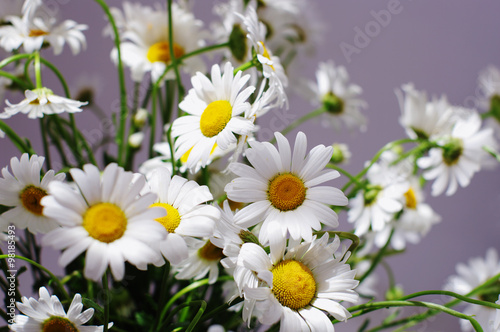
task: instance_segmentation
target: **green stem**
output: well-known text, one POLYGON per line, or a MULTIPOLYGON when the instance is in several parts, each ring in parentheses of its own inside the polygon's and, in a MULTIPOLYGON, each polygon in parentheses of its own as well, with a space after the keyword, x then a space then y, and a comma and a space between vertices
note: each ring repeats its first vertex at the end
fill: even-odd
POLYGON ((253 67, 256 66, 256 60, 254 59, 251 60, 243 64, 235 69, 234 69, 233 73, 235 74, 239 72, 240 71, 244 72, 244 71, 253 67))
POLYGON ((102 281, 102 285, 104 293, 104 330, 102 331, 107 332, 108 330, 109 317, 110 301, 109 291, 108 278, 108 272, 107 269, 103 276, 102 281))
POLYGON ((384 256, 385 252, 389 245, 391 241, 392 237, 394 233, 394 229, 392 229, 388 239, 384 246, 382 247, 374 258, 370 267, 359 279, 360 284, 365 278, 369 276, 380 262, 384 256))
POLYGON ((463 295, 454 292, 442 290, 425 290, 427 291, 422 291, 407 295, 397 300, 408 300, 417 297, 429 295, 443 295, 453 297, 461 301, 473 304, 489 307, 496 309, 500 309, 500 305, 492 302, 484 301, 473 299, 463 295))
MULTIPOLYGON (((53 280, 58 287, 61 292, 64 296, 66 300, 70 301, 70 297, 64 287, 64 286, 58 278, 51 272, 46 268, 40 264, 28 258, 21 256, 15 255, 14 257, 21 260, 25 261, 45 272, 50 276, 51 280, 53 280)), ((0 259, 4 259, 9 257, 9 255, 0 255, 0 259)))
POLYGON ((34 55, 30 54, 17 54, 0 61, 0 69, 4 67, 13 62, 19 61, 19 60, 27 58, 30 58, 34 55))
POLYGON ((333 164, 327 164, 326 167, 329 168, 336 170, 340 173, 344 175, 350 179, 351 181, 359 186, 363 186, 363 184, 355 177, 351 174, 345 170, 333 164))
POLYGON ((120 96, 120 113, 119 124, 115 140, 118 150, 118 164, 123 167, 125 150, 127 145, 125 132, 127 113, 128 115, 127 100, 127 94, 124 75, 124 70, 121 55, 120 36, 116 24, 108 6, 104 0, 95 0, 102 8, 109 20, 112 28, 113 29, 115 46, 117 50, 117 61, 120 96))
POLYGON ((18 77, 10 73, 3 71, 0 70, 0 76, 6 77, 7 78, 19 85, 24 89, 30 89, 32 88, 31 85, 26 82, 18 77))
POLYGON ((46 125, 45 124, 44 118, 40 118, 39 120, 40 124, 41 134, 43 146, 44 154, 47 163, 46 165, 48 170, 49 170, 53 167, 51 167, 51 162, 50 151, 48 142, 47 137, 46 125))
MULTIPOLYGON (((291 123, 291 124, 281 131, 281 133, 285 136, 291 131, 303 123, 322 114, 326 112, 325 108, 320 108, 308 113, 291 123)), ((274 137, 273 139, 269 142, 274 143, 275 139, 274 137)))
POLYGON ((2 130, 9 138, 18 149, 23 153, 27 153, 31 155, 36 154, 36 152, 32 149, 31 145, 27 145, 25 141, 20 137, 18 136, 16 132, 12 129, 4 122, 0 120, 0 130, 2 130))
POLYGON ((217 44, 204 47, 183 55, 177 59, 180 63, 181 61, 191 57, 214 50, 226 47, 229 47, 229 41, 225 43, 217 44))
POLYGON ((172 125, 170 125, 168 130, 167 131, 166 135, 170 150, 171 158, 170 158, 172 166, 172 173, 174 176, 177 172, 176 167, 175 153, 171 135, 172 125))
POLYGON ((40 56, 39 52, 37 51, 34 53, 35 57, 34 65, 35 69, 36 85, 37 90, 43 87, 42 82, 41 75, 40 56))

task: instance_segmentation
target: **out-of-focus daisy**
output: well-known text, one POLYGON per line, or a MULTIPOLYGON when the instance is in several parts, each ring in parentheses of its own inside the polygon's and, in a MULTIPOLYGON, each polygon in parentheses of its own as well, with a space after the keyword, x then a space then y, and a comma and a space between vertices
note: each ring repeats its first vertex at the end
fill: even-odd
POLYGON ((65 250, 59 258, 59 264, 65 266, 85 251, 84 276, 97 282, 109 266, 115 280, 121 280, 125 275, 125 260, 144 271, 149 263, 159 263, 162 258, 150 245, 164 240, 166 236, 165 228, 154 220, 165 216, 165 210, 160 208, 150 208, 156 198, 155 194, 149 193, 139 196, 140 191, 146 185, 144 176, 134 177, 134 173, 126 172, 114 163, 108 165, 101 176, 98 167, 88 164, 82 169, 71 169, 70 173, 78 189, 64 183, 52 183, 49 187, 49 195, 43 198, 44 214, 55 219, 62 227, 55 229, 42 238, 43 246, 51 246, 58 250, 65 250))
MULTIPOLYGON (((113 13, 122 31, 122 38, 121 49, 123 62, 131 69, 133 81, 141 81, 145 73, 151 73, 152 82, 156 82, 171 62, 170 47, 169 43, 168 14, 166 9, 159 6, 151 7, 123 2, 123 15, 119 9, 113 8, 113 13)), ((202 22, 196 19, 190 11, 177 3, 172 3, 173 46, 174 56, 178 58, 201 47, 203 43, 201 30, 202 22)), ((184 60, 182 65, 190 74, 198 70, 204 70, 204 64, 201 58, 195 56, 184 60)), ((166 74, 165 79, 175 78, 175 73, 171 71, 166 74)), ((117 61, 117 52, 115 48, 112 52, 112 58, 117 61)))
POLYGON ((267 244, 269 237, 269 228, 271 224, 276 223, 280 225, 282 236, 289 234, 295 240, 302 238, 312 240, 312 230, 319 230, 322 223, 331 227, 338 227, 338 217, 329 205, 343 206, 347 204, 347 198, 339 189, 331 186, 320 186, 325 182, 341 176, 336 170, 324 170, 330 160, 333 148, 319 145, 314 148, 306 155, 307 139, 304 133, 299 132, 296 137, 293 155, 289 142, 282 134, 275 132, 279 150, 269 143, 256 142, 250 142, 251 148, 246 151, 246 156, 252 167, 238 163, 231 164, 229 168, 232 172, 239 176, 225 187, 228 198, 236 202, 251 203, 240 211, 241 215, 238 224, 243 227, 250 227, 263 221, 262 227, 259 234, 259 239, 262 244, 267 244))
POLYGON ((309 88, 311 91, 311 102, 322 108, 326 111, 323 118, 325 124, 329 125, 338 130, 344 125, 349 129, 354 129, 358 128, 361 130, 366 130, 366 119, 360 111, 367 107, 367 103, 360 98, 362 92, 362 88, 355 84, 349 83, 349 76, 344 66, 335 66, 332 60, 328 62, 321 62, 316 73, 316 82, 309 82, 309 88))
POLYGON ((271 237, 270 255, 259 245, 252 243, 246 243, 242 246, 240 254, 240 261, 243 266, 257 275, 260 280, 258 287, 243 287, 244 291, 245 302, 255 304, 255 311, 249 313, 255 315, 261 323, 270 325, 280 321, 280 331, 302 331, 306 330, 321 331, 334 331, 331 320, 326 313, 341 321, 347 320, 351 315, 339 302, 343 301, 356 303, 359 295, 353 290, 359 282, 354 279, 355 273, 345 261, 349 255, 335 254, 341 243, 337 236, 329 245, 327 233, 320 239, 313 238, 311 242, 306 242, 286 248, 285 240, 279 234, 273 233, 271 237))
POLYGON ((481 109, 487 112, 488 116, 487 125, 492 127, 496 132, 497 136, 500 136, 500 70, 494 66, 489 66, 479 73, 478 83, 481 93, 481 97, 477 101, 481 109))
POLYGON ((348 145, 340 143, 334 143, 333 145, 332 143, 333 150, 332 159, 331 157, 331 162, 335 164, 348 164, 352 155, 349 149, 348 145))
MULTIPOLYGON (((445 286, 445 289, 464 295, 468 293, 478 286, 479 286, 489 279, 500 273, 500 262, 497 251, 491 247, 487 252, 485 258, 477 257, 469 259, 468 264, 461 263, 457 264, 456 269, 457 275, 450 276, 445 286)), ((493 308, 478 305, 470 304, 464 309, 463 313, 467 315, 472 316, 476 319, 481 326, 486 327, 497 318, 497 310, 493 308)), ((492 302, 492 303, 499 300, 500 287, 498 281, 489 288, 489 293, 478 295, 472 295, 473 298, 485 301, 492 302)), ((460 323, 462 331, 472 331, 473 329, 469 321, 460 319, 460 323)))
POLYGON ((453 195, 456 191, 459 184, 462 188, 468 186, 473 175, 480 170, 482 165, 489 156, 483 149, 484 145, 496 150, 496 143, 493 137, 493 133, 491 128, 485 129, 480 129, 481 125, 481 120, 479 115, 474 110, 467 119, 458 119, 452 130, 451 134, 438 140, 439 147, 430 149, 429 156, 418 159, 417 163, 420 168, 426 169, 423 174, 425 180, 435 180, 432 185, 432 195, 435 196, 442 194, 446 189, 446 195, 453 195))
POLYGON ((449 134, 454 123, 455 119, 455 115, 451 106, 444 95, 440 99, 434 98, 429 102, 425 92, 416 90, 413 83, 402 85, 401 90, 395 90, 400 105, 401 111, 400 123, 405 129, 409 138, 415 138, 434 139, 449 134))
POLYGON ((367 179, 370 183, 354 197, 350 202, 351 208, 348 212, 348 221, 355 224, 355 234, 359 236, 366 234, 370 229, 376 232, 383 230, 387 224, 393 220, 396 213, 403 209, 403 202, 404 194, 408 191, 409 187, 406 177, 394 171, 394 168, 389 165, 393 158, 390 151, 386 151, 382 156, 380 161, 372 165, 367 173, 367 179))
POLYGON ((164 257, 175 265, 188 258, 188 247, 186 241, 190 241, 189 237, 209 237, 213 235, 215 225, 215 221, 219 219, 220 214, 217 208, 211 205, 205 203, 213 199, 212 195, 207 186, 200 186, 194 181, 190 181, 178 176, 171 177, 171 173, 165 168, 156 168, 147 179, 152 192, 157 194, 157 198, 152 207, 160 207, 167 211, 166 216, 156 219, 167 231, 167 237, 159 243, 159 248, 164 257))
POLYGON ((16 50, 22 45, 26 53, 31 53, 41 49, 44 43, 48 43, 53 49, 55 56, 62 52, 64 44, 68 44, 73 54, 79 53, 81 49, 85 49, 86 45, 86 40, 83 33, 88 27, 87 25, 79 24, 72 20, 67 20, 56 26, 56 22, 55 18, 46 16, 42 17, 34 17, 30 19, 26 19, 16 16, 8 16, 6 19, 11 25, 0 26, 0 46, 9 52, 16 50))
MULTIPOLYGON (((45 287, 39 288, 39 299, 22 297, 22 302, 17 302, 17 307, 22 314, 17 314, 14 319, 15 323, 8 326, 11 330, 19 332, 47 331, 90 332, 98 332, 103 331, 103 326, 82 326, 91 319, 94 313, 94 308, 89 308, 82 312, 83 309, 82 298, 80 294, 76 294, 73 299, 67 312, 67 314, 57 296, 51 295, 45 287)), ((112 327, 113 323, 109 323, 108 327, 112 327)))
POLYGON ((87 104, 82 102, 66 98, 56 95, 48 88, 39 88, 41 89, 25 90, 25 99, 17 104, 11 104, 8 99, 6 102, 8 106, 3 114, 10 116, 14 115, 20 112, 24 114, 28 114, 28 118, 42 118, 45 114, 49 115, 54 114, 59 114, 65 112, 73 113, 83 111, 80 107, 87 104))
POLYGON ((42 5, 42 0, 24 0, 24 2, 22 8, 22 13, 27 17, 29 17, 35 13, 38 8, 42 5))
POLYGON ((251 121, 241 116, 250 108, 250 104, 246 101, 255 89, 252 85, 243 89, 250 76, 244 75, 240 72, 233 76, 233 68, 229 62, 224 65, 224 75, 217 64, 212 67, 211 80, 199 72, 191 79, 193 87, 185 98, 178 106, 189 115, 178 118, 172 123, 172 136, 177 138, 175 144, 175 158, 179 159, 190 150, 186 164, 189 169, 193 170, 200 161, 203 168, 208 162, 212 151, 216 144, 221 150, 226 150, 237 141, 235 134, 244 135, 253 130, 254 126, 251 121))
POLYGON ((3 178, 0 178, 0 204, 13 208, 2 214, 2 217, 9 223, 11 223, 21 230, 26 228, 33 233, 46 233, 59 225, 53 219, 44 215, 44 207, 40 204, 41 199, 47 195, 48 187, 49 183, 62 181, 65 177, 64 173, 56 174, 53 170, 49 170, 40 181, 40 174, 45 158, 34 155, 30 157, 25 152, 19 160, 15 157, 11 158, 11 163, 12 175, 9 171, 7 166, 1 170, 3 178))

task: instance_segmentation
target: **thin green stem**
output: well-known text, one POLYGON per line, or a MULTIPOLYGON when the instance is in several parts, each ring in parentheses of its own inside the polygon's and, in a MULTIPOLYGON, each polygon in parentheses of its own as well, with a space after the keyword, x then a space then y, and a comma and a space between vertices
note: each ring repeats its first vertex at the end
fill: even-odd
POLYGON ((6 77, 7 78, 19 85, 24 89, 30 89, 32 88, 31 85, 26 82, 18 77, 10 73, 3 71, 0 70, 0 76, 6 77))
POLYGON ((0 130, 2 130, 9 138, 18 149, 23 153, 27 153, 31 155, 36 154, 36 153, 31 146, 31 145, 26 144, 26 143, 22 138, 18 136, 16 132, 12 129, 4 122, 0 120, 0 130))
POLYGON ((17 54, 0 61, 0 69, 4 67, 13 62, 15 62, 24 59, 33 57, 33 54, 17 54))
MULTIPOLYGON (((280 132, 285 136, 291 131, 303 123, 322 114, 326 112, 325 108, 320 108, 306 114, 298 119, 294 121, 284 129, 280 132)), ((273 143, 275 142, 275 138, 274 138, 269 142, 273 143)))
POLYGON ((229 47, 229 42, 225 42, 220 44, 210 45, 185 54, 176 59, 180 62, 181 62, 186 59, 191 57, 214 50, 226 47, 229 47))
POLYGON ((36 85, 37 90, 43 87, 42 82, 41 75, 40 56, 39 52, 37 51, 34 53, 35 57, 34 65, 35 69, 36 85))
POLYGON ((51 167, 51 162, 50 151, 48 142, 47 138, 47 134, 45 121, 44 117, 39 119, 40 124, 41 134, 43 146, 44 154, 47 163, 46 165, 48 170, 49 170, 53 167, 51 167))
POLYGON ((339 167, 333 164, 330 163, 325 166, 328 168, 330 168, 336 170, 340 173, 344 175, 350 179, 351 181, 359 186, 363 186, 363 185, 358 179, 348 172, 342 168, 339 167))
POLYGON ((246 70, 256 66, 256 61, 257 60, 253 59, 249 61, 236 68, 233 73, 235 74, 239 72, 240 71, 244 72, 246 70))
POLYGON ((370 275, 380 262, 384 256, 385 252, 387 249, 391 241, 392 237, 394 233, 394 229, 392 229, 388 239, 384 246, 382 247, 374 258, 370 267, 359 279, 360 284, 364 279, 370 275))
POLYGON ((442 290, 425 290, 427 291, 422 291, 407 295, 400 298, 397 300, 408 300, 417 297, 429 295, 443 295, 453 297, 461 301, 473 304, 485 306, 490 307, 496 309, 500 309, 500 305, 492 302, 484 301, 473 299, 463 295, 454 292, 442 290))
POLYGON ((102 285, 104 293, 104 330, 102 331, 107 332, 108 330, 109 317, 110 305, 109 287, 108 282, 108 271, 107 269, 102 278, 102 285))

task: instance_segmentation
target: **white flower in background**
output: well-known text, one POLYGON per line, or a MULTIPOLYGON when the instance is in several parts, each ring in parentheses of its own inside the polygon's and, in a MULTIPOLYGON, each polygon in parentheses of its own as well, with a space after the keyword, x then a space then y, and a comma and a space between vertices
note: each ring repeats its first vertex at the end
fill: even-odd
POLYGON ((366 130, 366 119, 360 111, 367 107, 367 103, 359 97, 362 95, 362 88, 355 84, 350 83, 348 74, 344 66, 335 66, 332 60, 328 62, 321 62, 316 73, 317 82, 309 82, 309 87, 312 93, 311 97, 311 101, 318 106, 323 108, 326 112, 323 117, 325 124, 329 125, 338 130, 344 125, 349 129, 355 129, 366 130))
POLYGON ((477 100, 479 108, 489 113, 489 115, 486 122, 489 127, 493 128, 496 133, 497 137, 500 137, 500 70, 494 66, 489 66, 479 73, 478 83, 482 96, 477 100))
MULTIPOLYGON (((477 257, 469 259, 468 264, 461 263, 457 264, 456 269, 457 274, 449 277, 444 289, 463 295, 467 294, 475 288, 479 286, 489 279, 500 273, 500 261, 496 249, 490 248, 487 252, 485 258, 477 257)), ((474 317, 481 326, 485 327, 489 326, 490 322, 498 321, 498 310, 488 307, 472 304, 468 304, 463 313, 474 317)), ((500 285, 497 281, 489 288, 490 292, 479 296, 473 294, 472 298, 490 302, 499 301, 500 285)), ((460 323, 462 331, 473 331, 472 326, 468 320, 460 320, 460 323)))
POLYGON ((25 17, 29 18, 30 16, 34 15, 36 11, 42 4, 42 0, 24 0, 24 2, 22 8, 22 13, 25 17))
POLYGON ((358 294, 353 290, 359 282, 354 279, 355 273, 346 262, 350 254, 335 253, 339 247, 340 241, 338 237, 329 245, 327 233, 320 239, 313 238, 311 242, 305 242, 286 247, 286 240, 279 235, 279 228, 270 236, 270 255, 259 245, 252 243, 246 243, 241 247, 239 264, 256 274, 260 280, 258 287, 254 287, 243 285, 246 308, 251 308, 246 316, 245 311, 243 319, 247 321, 252 314, 263 324, 269 325, 280 322, 280 331, 334 331, 329 314, 339 321, 346 321, 351 315, 339 302, 343 301, 354 303, 358 302, 358 294))
POLYGON ((370 229, 375 232, 382 231, 394 218, 395 214, 403 209, 403 204, 404 194, 409 190, 409 184, 404 174, 397 172, 395 167, 389 166, 394 157, 392 151, 386 151, 381 157, 380 161, 372 165, 369 169, 366 176, 369 183, 364 190, 360 190, 354 198, 350 200, 351 207, 348 212, 348 221, 355 224, 355 234, 359 236, 365 235, 370 229))
MULTIPOLYGON (((168 14, 166 9, 160 6, 152 7, 123 2, 123 15, 117 7, 112 9, 113 16, 116 18, 121 31, 121 48, 122 60, 132 70, 132 79, 137 82, 142 80, 146 73, 151 73, 151 79, 153 83, 157 81, 171 62, 171 58, 169 41, 168 14)), ((192 13, 177 3, 172 3, 173 52, 176 59, 203 46, 201 29, 202 21, 196 19, 192 13)), ((205 66, 200 57, 196 56, 183 60, 182 67, 188 72, 204 71, 205 66)), ((165 79, 175 79, 175 71, 171 70, 165 75, 165 79)), ((113 48, 112 55, 113 60, 117 62, 117 50, 113 48)))
POLYGON ((14 225, 21 230, 27 228, 32 233, 45 233, 59 226, 53 219, 44 215, 44 207, 40 204, 41 199, 47 195, 48 187, 49 183, 62 181, 65 177, 63 173, 57 174, 51 169, 40 179, 42 169, 45 158, 34 155, 30 157, 25 152, 19 160, 15 157, 11 158, 11 163, 12 175, 9 171, 7 166, 1 170, 3 178, 0 178, 0 204, 13 208, 1 214, 5 221, 14 225))
MULTIPOLYGON (((39 299, 22 297, 22 302, 17 302, 17 307, 22 314, 17 314, 14 319, 15 323, 8 326, 11 330, 19 332, 50 331, 66 331, 71 332, 75 331, 88 332, 99 332, 103 331, 103 326, 82 326, 91 319, 94 313, 94 309, 90 308, 83 311, 82 297, 79 293, 74 296, 67 313, 65 311, 60 301, 57 296, 51 295, 45 287, 39 288, 39 299)), ((114 324, 109 322, 108 329, 114 324)))
POLYGON ((17 104, 13 104, 6 100, 7 106, 3 114, 10 117, 18 113, 28 114, 28 118, 34 119, 37 118, 42 118, 45 114, 49 115, 54 114, 59 114, 64 112, 73 113, 83 111, 80 107, 88 104, 56 95, 50 89, 44 88, 39 88, 41 89, 25 90, 25 99, 17 104))
POLYGON ((149 193, 139 196, 140 191, 146 184, 145 178, 123 170, 114 163, 108 165, 101 174, 96 166, 88 164, 81 169, 71 169, 70 173, 77 186, 76 190, 67 183, 50 183, 49 188, 49 195, 44 197, 41 203, 44 207, 44 214, 55 219, 62 227, 53 230, 42 238, 42 245, 51 246, 58 250, 64 250, 58 261, 61 266, 65 266, 86 251, 84 273, 85 277, 95 281, 99 281, 109 266, 116 281, 122 280, 125 273, 125 260, 141 270, 146 270, 149 263, 161 263, 161 255, 151 247, 151 243, 157 243, 165 239, 166 233, 164 227, 154 220, 165 216, 165 209, 150 208, 156 198, 155 194, 149 193))
POLYGON ((303 239, 311 241, 312 237, 312 230, 321 230, 321 223, 331 227, 338 227, 338 217, 329 205, 344 206, 348 201, 344 194, 336 187, 319 185, 341 176, 336 170, 324 170, 332 155, 333 148, 320 145, 316 146, 306 156, 307 140, 305 133, 299 132, 296 137, 293 155, 289 142, 282 134, 275 132, 279 150, 267 142, 250 142, 251 147, 246 152, 246 156, 252 167, 239 163, 233 163, 228 167, 232 172, 239 176, 225 187, 228 198, 236 202, 251 203, 240 211, 241 217, 237 223, 243 227, 250 227, 263 221, 262 227, 259 234, 259 239, 262 244, 267 244, 269 239, 269 228, 271 224, 278 224, 284 237, 289 233, 294 240, 303 239))
POLYGON ((213 199, 212 195, 207 186, 200 186, 194 181, 190 181, 178 176, 171 177, 171 173, 165 168, 158 168, 152 172, 148 180, 151 192, 156 193, 158 197, 152 206, 162 208, 167 211, 167 215, 155 220, 167 230, 167 235, 165 239, 158 242, 159 249, 165 258, 175 265, 188 258, 188 250, 187 241, 191 241, 190 237, 209 237, 213 235, 215 223, 220 217, 220 211, 215 207, 205 203, 213 199))
POLYGON ((0 26, 0 46, 9 52, 16 50, 22 45, 26 53, 30 53, 40 50, 44 43, 48 43, 53 49, 55 55, 59 55, 62 52, 64 44, 68 44, 73 54, 76 55, 81 50, 86 48, 86 40, 83 32, 89 27, 84 24, 79 24, 72 20, 67 20, 56 26, 56 22, 55 18, 46 16, 42 17, 34 17, 29 19, 25 19, 17 16, 8 16, 6 19, 11 25, 0 26))
POLYGON ((493 137, 493 132, 491 128, 481 130, 481 119, 478 113, 472 111, 467 119, 458 119, 452 130, 450 135, 442 138, 437 141, 440 147, 432 148, 429 152, 428 156, 420 158, 417 163, 420 168, 425 169, 423 176, 426 180, 434 180, 432 187, 432 195, 435 196, 442 194, 446 189, 446 195, 453 195, 456 191, 459 184, 462 188, 468 186, 473 175, 480 170, 482 166, 490 156, 483 149, 484 145, 496 150, 496 143, 493 137))
POLYGON ((217 64, 212 67, 211 81, 199 71, 191 80, 193 87, 179 105, 181 109, 189 114, 176 119, 172 125, 172 137, 176 137, 175 146, 175 156, 177 160, 189 151, 186 165, 192 172, 200 161, 203 168, 207 164, 211 154, 216 146, 223 150, 228 150, 232 144, 236 144, 237 140, 234 134, 245 135, 254 129, 253 122, 240 116, 249 110, 250 104, 246 101, 256 88, 252 86, 244 87, 250 77, 249 75, 242 76, 241 70, 233 76, 233 67, 228 61, 224 67, 224 75, 217 64))
POLYGON ((129 146, 135 149, 139 149, 141 146, 144 139, 145 134, 142 132, 137 132, 132 134, 131 134, 128 139, 128 142, 129 146))
POLYGON ((434 139, 449 134, 456 120, 457 115, 453 108, 448 102, 444 94, 440 99, 434 98, 429 102, 425 92, 416 90, 413 83, 402 85, 401 90, 395 90, 396 95, 400 104, 401 112, 400 123, 405 129, 409 138, 415 138, 434 139))

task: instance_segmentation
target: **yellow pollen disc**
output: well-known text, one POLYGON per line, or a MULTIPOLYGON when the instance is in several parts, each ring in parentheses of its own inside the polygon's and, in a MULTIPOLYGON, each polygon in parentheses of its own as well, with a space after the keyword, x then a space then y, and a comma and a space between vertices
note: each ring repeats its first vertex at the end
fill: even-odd
POLYGON ((42 323, 42 332, 78 332, 78 330, 73 323, 69 320, 65 318, 56 316, 52 316, 46 320, 42 323))
POLYGON ((122 237, 127 227, 127 220, 123 211, 117 206, 111 203, 98 203, 98 204, 91 206, 85 213, 83 217, 83 222, 82 226, 86 229, 90 236, 102 242, 109 243, 114 241, 122 237))
MULTIPOLYGON (((148 50, 147 55, 147 59, 151 62, 160 62, 169 63, 171 60, 170 52, 169 43, 165 41, 166 42, 158 42, 152 45, 148 50)), ((183 47, 175 43, 174 42, 173 49, 175 58, 178 58, 185 54, 183 47)))
POLYGON ((277 299, 281 304, 294 310, 297 310, 309 305, 316 294, 316 282, 311 271, 307 266, 300 262, 292 260, 286 260, 281 262, 272 269, 273 279, 273 287, 272 291, 277 299))
MULTIPOLYGON (((191 147, 188 151, 181 156, 180 161, 183 163, 187 163, 189 156, 189 155, 192 150, 192 148, 191 147)), ((217 144, 215 143, 210 153, 211 156, 215 150, 217 146, 217 144)))
POLYGON ((207 137, 212 137, 218 134, 225 128, 227 124, 230 120, 232 115, 232 107, 228 100, 219 100, 210 103, 203 112, 200 119, 200 128, 203 135, 207 137))
POLYGON ((20 199, 23 205, 27 210, 36 215, 43 216, 43 206, 39 203, 43 197, 47 195, 46 191, 38 187, 32 186, 34 185, 30 185, 23 189, 23 190, 20 194, 20 199))
POLYGON ((31 37, 37 37, 47 35, 49 34, 47 32, 40 29, 33 29, 32 31, 31 29, 28 36, 31 37))
POLYGON ((306 197, 306 188, 302 180, 295 175, 290 173, 286 173, 278 175, 271 180, 270 179, 268 190, 268 198, 273 206, 281 211, 286 211, 293 210, 302 205, 306 197))
POLYGON ((406 207, 411 209, 415 209, 417 205, 417 199, 414 191, 411 187, 404 195, 406 200, 406 207))
POLYGON ((201 258, 206 260, 213 261, 217 261, 223 258, 224 257, 222 249, 214 245, 209 241, 207 241, 207 242, 203 247, 199 249, 198 254, 201 258))
MULTIPOLYGON (((263 47, 263 53, 262 55, 269 60, 272 61, 271 58, 270 54, 269 53, 263 42, 261 42, 261 43, 263 47)), ((275 69, 273 65, 270 65, 270 66, 273 70, 274 72, 275 70, 275 69)))
POLYGON ((167 211, 167 215, 163 217, 155 219, 158 222, 164 226, 166 230, 170 233, 174 233, 176 228, 179 226, 181 219, 180 215, 177 209, 170 205, 171 204, 163 203, 155 203, 150 206, 151 207, 162 207, 167 211))

